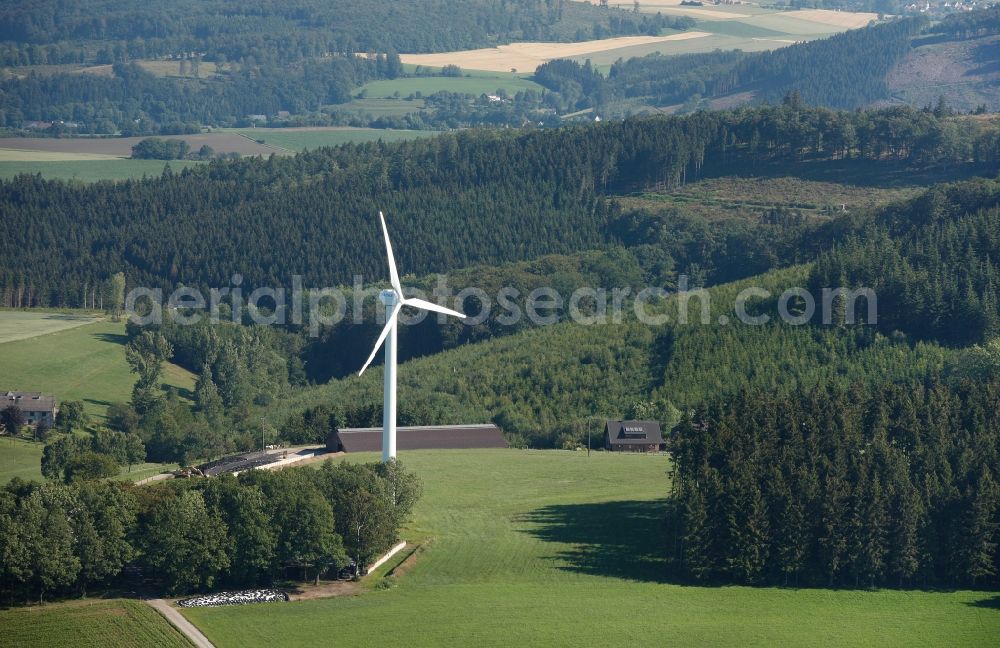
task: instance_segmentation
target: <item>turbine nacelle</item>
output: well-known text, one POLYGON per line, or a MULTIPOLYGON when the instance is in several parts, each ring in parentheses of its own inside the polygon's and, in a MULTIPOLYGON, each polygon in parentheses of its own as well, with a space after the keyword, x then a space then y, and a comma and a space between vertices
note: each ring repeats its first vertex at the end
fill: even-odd
POLYGON ((384 289, 379 294, 380 301, 387 307, 393 307, 403 299, 392 289, 384 289))
MULTIPOLYGON (((442 313, 464 319, 464 314, 428 301, 416 298, 405 298, 396 267, 393 252, 384 217, 380 210, 379 214, 386 250, 390 277, 391 289, 384 289, 379 294, 379 298, 386 308, 386 323, 369 357, 359 372, 360 377, 374 359, 378 350, 394 330, 396 325, 399 312, 404 305, 424 310, 442 313)), ((387 363, 395 360, 390 358, 387 352, 387 363)))

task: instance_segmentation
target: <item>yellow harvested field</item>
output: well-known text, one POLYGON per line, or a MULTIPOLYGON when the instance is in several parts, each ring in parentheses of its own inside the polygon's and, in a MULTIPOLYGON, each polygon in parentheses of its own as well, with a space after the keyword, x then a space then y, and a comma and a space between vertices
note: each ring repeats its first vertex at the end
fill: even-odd
POLYGON ((706 32, 686 32, 662 37, 645 36, 622 37, 570 43, 532 42, 503 45, 494 48, 427 54, 400 54, 403 63, 439 67, 454 64, 466 69, 503 72, 509 71, 513 68, 519 71, 532 71, 540 65, 553 59, 580 57, 589 54, 639 45, 646 45, 693 39, 711 36, 706 32))
POLYGON ((782 13, 783 16, 804 20, 811 22, 850 29, 863 27, 878 17, 876 13, 849 12, 815 9, 813 10, 802 10, 782 13))
POLYGON ((81 153, 4 148, 0 148, 0 162, 47 162, 93 160, 107 160, 118 159, 122 156, 93 153, 81 153))

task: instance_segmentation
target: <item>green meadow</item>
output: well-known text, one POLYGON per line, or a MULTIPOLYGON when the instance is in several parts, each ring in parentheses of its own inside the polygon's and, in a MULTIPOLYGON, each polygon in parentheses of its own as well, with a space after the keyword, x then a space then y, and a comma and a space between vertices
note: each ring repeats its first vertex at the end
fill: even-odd
MULTIPOLYGON (((404 537, 422 544, 412 560, 369 592, 356 597, 183 611, 219 647, 309 646, 328 640, 339 646, 582 646, 712 645, 717 646, 993 645, 1000 634, 1000 597, 993 593, 967 592, 812 590, 735 587, 692 587, 672 583, 660 557, 671 540, 661 525, 669 464, 667 457, 560 451, 476 450, 403 452, 400 459, 423 478, 424 494, 404 537)), ((372 460, 374 455, 349 460, 372 460)))
MULTIPOLYGON (((126 339, 124 322, 103 321, 48 333, 51 313, 36 311, 23 312, 0 311, 0 329, 19 332, 21 336, 37 333, 33 337, 0 343, 0 375, 4 383, 0 388, 27 391, 39 391, 57 396, 57 401, 83 400, 87 413, 102 419, 108 405, 115 401, 128 402, 135 380, 125 359, 124 346, 126 339)), ((195 376, 177 365, 167 364, 164 371, 164 383, 185 393, 194 387, 195 376)))
POLYGON ((533 90, 539 93, 543 90, 542 86, 527 78, 508 73, 498 73, 478 72, 469 76, 449 77, 440 76, 422 77, 411 77, 371 81, 360 89, 372 97, 389 97, 398 92, 401 98, 418 93, 428 95, 443 91, 475 95, 492 94, 501 89, 512 96, 520 91, 533 90))
POLYGON ((57 648, 99 646, 103 648, 188 648, 193 644, 149 606, 139 600, 111 599, 112 600, 86 599, 71 602, 38 606, 16 608, 0 611, 0 646, 24 648, 57 648))
POLYGON ((40 464, 43 447, 43 443, 16 439, 6 435, 0 438, 0 487, 15 477, 25 480, 43 481, 40 469, 40 464))
MULTIPOLYGON (((0 178, 7 179, 20 174, 39 174, 48 179, 78 180, 84 182, 92 182, 102 180, 119 180, 161 175, 167 162, 162 160, 123 159, 48 161, 0 161, 0 178)), ((202 162, 186 160, 172 160, 168 162, 173 171, 179 171, 186 167, 197 165, 202 162)))

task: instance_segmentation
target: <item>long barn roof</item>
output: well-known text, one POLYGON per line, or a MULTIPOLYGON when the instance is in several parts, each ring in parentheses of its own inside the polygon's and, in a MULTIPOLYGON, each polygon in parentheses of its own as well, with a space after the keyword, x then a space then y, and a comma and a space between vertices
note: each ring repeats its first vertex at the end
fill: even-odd
MULTIPOLYGON (((405 426, 397 427, 397 450, 438 449, 497 448, 507 448, 507 443, 500 428, 492 424, 470 425, 414 426, 405 426)), ((342 428, 336 431, 343 449, 347 452, 358 452, 379 451, 382 447, 382 427, 374 428, 342 428)))

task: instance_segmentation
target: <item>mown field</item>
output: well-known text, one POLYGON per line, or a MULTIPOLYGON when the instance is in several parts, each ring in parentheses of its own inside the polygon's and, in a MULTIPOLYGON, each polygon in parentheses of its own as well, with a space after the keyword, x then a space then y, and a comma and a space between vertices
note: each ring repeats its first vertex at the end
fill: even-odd
POLYGON ((93 323, 97 321, 97 317, 88 314, 71 312, 61 313, 56 312, 10 311, 0 311, 0 344, 20 339, 24 339, 75 327, 93 323))
POLYGON ((103 648, 188 648, 193 645, 154 610, 140 601, 117 599, 110 600, 90 599, 59 604, 0 610, 0 646, 14 648, 62 648, 99 646, 103 648))
MULTIPOLYGON (((55 332, 38 331, 40 335, 0 344, 0 375, 5 383, 1 388, 43 392, 56 395, 58 401, 82 400, 88 413, 102 419, 109 403, 117 401, 128 402, 135 379, 125 359, 124 348, 125 341, 124 322, 112 322, 106 320, 55 332)), ((34 326, 45 327, 51 314, 42 312, 17 313, 3 310, 0 314, 0 325, 9 330, 20 330, 22 335, 29 334, 34 326), (16 315, 16 326, 8 323, 16 315), (34 315, 34 320, 23 315, 34 315)), ((169 363, 165 368, 164 383, 184 392, 193 388, 195 378, 190 372, 169 363)))
POLYGON ((667 486, 667 457, 560 451, 483 450, 406 452, 399 458, 422 477, 426 491, 404 536, 426 543, 404 575, 386 579, 392 585, 357 597, 184 611, 218 647, 311 646, 322 638, 338 646, 431 646, 452 645, 498 646, 803 645, 993 645, 1000 634, 1000 601, 994 593, 971 592, 855 591, 693 587, 671 584, 659 556, 669 539, 660 523, 667 486))

